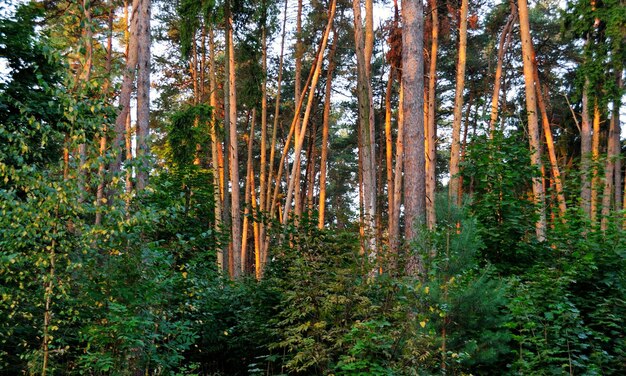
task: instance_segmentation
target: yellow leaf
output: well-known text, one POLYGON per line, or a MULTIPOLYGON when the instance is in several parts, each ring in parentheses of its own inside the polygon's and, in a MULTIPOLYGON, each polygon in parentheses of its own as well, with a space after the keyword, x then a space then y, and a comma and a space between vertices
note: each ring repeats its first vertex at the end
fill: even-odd
POLYGON ((426 325, 426 321, 421 321, 420 324, 420 325, 423 329, 426 325))
POLYGON ((429 286, 425 287, 424 292, 427 294, 429 294, 429 287, 427 287, 429 286))

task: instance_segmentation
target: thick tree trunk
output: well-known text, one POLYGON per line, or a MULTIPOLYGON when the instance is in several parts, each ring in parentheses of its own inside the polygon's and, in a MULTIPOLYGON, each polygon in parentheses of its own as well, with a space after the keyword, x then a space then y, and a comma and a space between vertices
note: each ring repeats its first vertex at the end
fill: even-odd
POLYGON ((149 152, 148 144, 150 112, 150 50, 151 40, 150 29, 151 7, 151 0, 141 0, 140 17, 138 34, 139 34, 138 52, 137 103, 137 157, 140 161, 140 165, 137 169, 137 189, 142 190, 147 186, 150 166, 148 162, 149 152))
MULTIPOLYGON (((296 31, 295 62, 295 72, 294 87, 295 99, 300 97, 302 88, 301 83, 302 59, 303 54, 302 29, 302 17, 303 7, 302 0, 298 0, 297 20, 296 31)), ((301 205, 302 205, 300 192, 301 188, 301 165, 302 161, 298 159, 298 163, 296 166, 296 179, 294 189, 295 202, 294 203, 294 210, 296 218, 296 224, 301 214, 301 205)), ((298 116, 295 127, 294 144, 295 145, 300 136, 301 120, 298 116)))
POLYGON ((426 143, 427 143, 426 158, 426 221, 428 228, 432 230, 436 225, 436 142, 437 138, 436 121, 436 74, 438 46, 438 38, 439 28, 437 2, 436 0, 430 0, 430 5, 432 22, 431 47, 430 55, 427 109, 426 143))
POLYGON ((463 95, 465 79, 467 39, 468 0, 462 0, 460 12, 459 31, 459 44, 456 77, 456 84, 453 116, 453 128, 451 149, 450 162, 450 171, 449 192, 450 202, 455 205, 460 206, 462 199, 458 193, 460 185, 459 180, 460 142, 463 102, 463 95))
MULTIPOLYGON (((536 91, 534 85, 534 81, 532 55, 532 44, 529 25, 528 6, 526 0, 518 0, 519 17, 520 25, 520 34, 522 46, 523 67, 525 83, 526 103, 526 107, 528 119, 528 129, 531 157, 531 164, 541 171, 542 162, 541 162, 539 130, 537 114, 537 110, 536 91)), ((539 241, 544 241, 546 236, 545 196, 541 178, 533 178, 533 195, 539 217, 536 224, 536 236, 539 241)))
MULTIPOLYGON (((416 227, 425 221, 425 167, 423 98, 424 84, 423 43, 423 4, 421 0, 403 0, 402 5, 403 26, 402 35, 403 48, 402 53, 403 112, 404 116, 404 139, 405 155, 404 159, 405 183, 405 239, 408 244, 417 240, 418 231, 416 227)), ((410 252, 406 265, 406 274, 412 276, 421 276, 423 272, 423 263, 420 256, 414 252, 410 252)))

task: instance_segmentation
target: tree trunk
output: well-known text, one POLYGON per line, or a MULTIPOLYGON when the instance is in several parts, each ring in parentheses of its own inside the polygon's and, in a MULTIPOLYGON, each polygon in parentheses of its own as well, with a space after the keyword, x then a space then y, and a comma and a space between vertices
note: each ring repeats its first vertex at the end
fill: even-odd
POLYGON ((138 40, 139 18, 139 8, 142 0, 133 0, 132 5, 130 28, 130 32, 128 40, 128 47, 125 66, 119 98, 119 105, 120 111, 116 119, 115 132, 115 137, 112 145, 115 155, 115 159, 111 162, 110 169, 112 173, 118 173, 121 169, 122 157, 125 146, 126 123, 130 112, 130 103, 137 66, 138 56, 138 40))
POLYGON ((142 0, 141 3, 139 27, 138 34, 138 58, 137 63, 138 67, 137 90, 137 157, 140 161, 140 165, 137 169, 137 189, 142 190, 147 186, 150 166, 148 162, 149 150, 147 141, 149 134, 150 100, 150 47, 151 41, 150 28, 151 6, 151 0, 142 0))
POLYGON ((426 136, 427 147, 426 154, 426 222, 429 229, 434 229, 436 222, 436 142, 437 138, 436 121, 436 73, 438 46, 438 34, 439 30, 437 0, 430 0, 431 15, 432 19, 431 50, 430 55, 429 74, 428 97, 426 136))
POLYGON ((591 219, 591 185, 589 176, 589 172, 591 168, 591 128, 589 118, 589 102, 588 98, 589 80, 587 79, 583 88, 582 100, 581 141, 581 206, 584 213, 591 219))
POLYGON ((320 173, 319 213, 318 222, 318 228, 323 230, 325 221, 326 193, 327 165, 330 119, 330 111, 332 88, 332 80, 335 67, 335 56, 338 38, 336 30, 333 27, 333 41, 330 47, 330 51, 328 57, 328 63, 325 92, 325 97, 323 117, 322 137, 321 148, 320 173))
POLYGON ((542 119, 543 132, 546 140, 546 145, 551 166, 551 171, 556 190, 556 194, 561 220, 564 221, 566 212, 566 204, 562 181, 552 135, 552 133, 541 89, 535 52, 531 42, 533 69, 533 77, 535 82, 535 86, 537 98, 537 103, 539 107, 542 119))
POLYGON ((597 97, 594 102, 593 132, 592 135, 592 172, 591 191, 590 214, 592 224, 596 224, 597 218, 598 196, 600 187, 599 166, 599 160, 600 152, 599 148, 600 144, 600 127, 601 115, 597 97))
MULTIPOLYGON (((218 230, 222 224, 222 215, 224 195, 224 183, 223 178, 224 174, 224 170, 219 157, 221 153, 218 146, 222 141, 218 141, 216 128, 217 124, 217 118, 216 114, 218 106, 217 99, 217 89, 215 63, 216 58, 214 37, 212 26, 209 30, 209 93, 210 106, 214 109, 211 113, 211 148, 213 175, 213 183, 216 189, 215 200, 215 225, 218 230)), ((222 271, 224 267, 224 254, 223 249, 219 249, 217 255, 217 263, 218 271, 222 271)))
POLYGON ((233 25, 230 4, 230 0, 226 0, 225 7, 226 35, 226 69, 227 76, 225 79, 225 127, 228 126, 229 130, 229 158, 232 199, 231 206, 231 217, 232 247, 231 251, 233 263, 231 267, 231 278, 238 278, 242 272, 241 247, 240 199, 239 172, 237 136, 237 117, 236 98, 235 75, 235 62, 233 40, 233 25))
MULTIPOLYGON (((299 167, 302 147, 313 103, 315 90, 321 71, 323 59, 323 53, 325 49, 332 26, 336 8, 336 0, 332 0, 329 11, 328 20, 314 66, 315 69, 311 79, 310 89, 308 99, 306 110, 303 119, 298 139, 296 140, 294 154, 294 165, 292 169, 288 183, 288 188, 285 205, 283 212, 283 223, 287 222, 289 212, 293 198, 295 185, 299 183, 299 167)), ((300 106, 304 96, 305 95, 301 95, 300 106)), ((299 116, 299 111, 296 111, 296 116, 299 116)))
POLYGON ((248 140, 248 149, 246 171, 246 179, 244 191, 244 211, 241 248, 241 268, 242 274, 245 274, 247 261, 247 254, 248 226, 250 211, 251 195, 256 194, 250 190, 253 184, 254 174, 252 161, 253 151, 253 143, 254 131, 256 120, 256 109, 252 108, 252 118, 248 140))
POLYGON ((462 202, 462 198, 459 194, 459 180, 460 142, 463 102, 463 95, 465 79, 467 35, 468 0, 462 0, 460 12, 459 31, 459 43, 458 58, 456 76, 456 83, 454 107, 453 128, 451 149, 450 162, 450 172, 449 191, 450 203, 455 205, 460 206, 462 202))
POLYGON ((388 223, 389 239, 391 242, 391 234, 394 227, 394 215, 394 191, 393 168, 393 146, 392 123, 392 117, 391 102, 392 90, 395 73, 395 68, 390 65, 390 71, 387 80, 387 85, 385 95, 385 139, 386 161, 387 197, 388 195, 388 223))
POLYGON ((498 50, 497 63, 494 80, 494 86, 491 104, 491 112, 489 129, 490 131, 490 138, 493 138, 494 132, 495 134, 498 115, 498 101, 500 93, 500 89, 502 78, 503 65, 504 61, 504 56, 510 41, 510 35, 512 31, 513 25, 517 16, 517 9, 511 1, 511 13, 502 31, 499 42, 498 50))
MULTIPOLYGON (((416 227, 425 221, 425 168, 423 96, 424 82, 423 49, 423 5, 421 0, 403 0, 402 7, 403 22, 402 39, 403 44, 402 57, 402 64, 404 140, 405 154, 404 160, 405 182, 405 239, 408 244, 417 240, 418 231, 416 227)), ((411 252, 406 263, 406 273, 410 276, 421 276, 423 272, 423 263, 419 254, 411 252)))
MULTIPOLYGON (((520 25, 520 34, 522 46, 523 67, 525 83, 526 105, 528 120, 528 129, 531 157, 531 164, 541 171, 540 140, 537 113, 536 91, 534 85, 534 81, 532 55, 532 44, 529 25, 528 8, 526 0, 518 0, 519 17, 520 25)), ((539 241, 544 241, 546 234, 545 200, 542 179, 540 178, 533 178, 533 193, 534 201, 537 207, 539 218, 536 224, 536 236, 539 241)))
POLYGON ((402 79, 401 80, 399 95, 399 100, 398 117, 397 121, 398 125, 398 129, 396 143, 396 158, 393 188, 393 212, 389 212, 393 219, 390 221, 392 225, 389 236, 390 238, 390 246, 392 254, 397 257, 399 253, 400 237, 400 216, 402 200, 402 190, 404 150, 404 93, 402 79))
POLYGON ((370 260, 374 260, 376 252, 375 226, 376 210, 376 172, 375 149, 375 129, 372 88, 370 80, 371 76, 371 56, 373 48, 373 34, 372 7, 371 0, 366 0, 366 27, 364 32, 363 28, 361 14, 360 0, 353 0, 354 24, 354 33, 357 61, 357 93, 359 109, 358 113, 359 119, 359 130, 362 150, 361 155, 362 194, 363 200, 363 229, 365 250, 370 260))
MULTIPOLYGON (((622 172, 616 169, 616 162, 620 156, 620 144, 619 136, 620 132, 619 117, 619 111, 621 104, 619 98, 613 101, 613 107, 608 138, 607 157, 606 162, 604 187, 602 201, 602 207, 601 230, 606 231, 608 227, 608 221, 612 202, 615 197, 613 193, 615 179, 614 175, 619 176, 622 172)), ((621 87, 621 70, 617 80, 617 86, 621 87)), ((617 206, 615 201, 613 206, 617 206)))

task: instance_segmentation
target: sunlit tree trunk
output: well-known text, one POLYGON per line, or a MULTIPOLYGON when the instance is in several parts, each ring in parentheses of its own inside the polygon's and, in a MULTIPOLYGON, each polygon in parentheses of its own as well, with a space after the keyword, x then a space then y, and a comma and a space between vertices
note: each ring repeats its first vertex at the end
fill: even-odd
MULTIPOLYGON (((323 55, 328 39, 332 25, 336 9, 336 0, 332 0, 330 6, 327 23, 314 65, 314 70, 311 78, 310 89, 308 97, 307 105, 298 137, 294 146, 294 165, 291 171, 290 177, 288 181, 288 187, 282 221, 284 223, 288 220, 288 216, 294 194, 295 187, 299 182, 300 178, 298 173, 302 148, 311 111, 314 98, 315 89, 320 75, 323 59, 323 55)), ((304 96, 301 94, 301 99, 298 107, 300 107, 304 96)), ((295 116, 299 116, 299 109, 297 108, 295 116)), ((294 125, 298 123, 296 121, 294 125)))
MULTIPOLYGON (((523 63, 524 78, 525 82, 526 106, 528 121, 528 129, 531 157, 531 164, 541 171, 541 165, 540 142, 537 111, 536 91, 534 85, 534 81, 532 55, 532 44, 529 25, 528 8, 526 0, 518 0, 518 4, 523 63)), ((546 231, 545 200, 542 178, 533 178, 533 197, 538 211, 539 217, 536 224, 536 236, 539 241, 545 241, 546 231)))
POLYGON ((436 72, 438 48, 438 38, 439 28, 437 2, 436 0, 430 0, 430 5, 432 22, 431 47, 430 56, 428 90, 427 111, 426 142, 427 146, 426 155, 426 222, 429 229, 433 229, 436 224, 436 209, 435 205, 436 199, 436 142, 437 138, 436 121, 436 72))
MULTIPOLYGON (((220 227, 222 223, 222 217, 224 193, 224 170, 219 157, 222 152, 218 149, 222 142, 218 142, 217 131, 217 117, 216 113, 218 108, 216 75, 215 64, 216 55, 215 50, 215 44, 212 26, 208 31, 209 35, 209 93, 209 103, 213 110, 211 113, 211 150, 213 173, 213 183, 215 187, 215 221, 216 229, 220 227)), ((217 255, 217 262, 218 270, 223 270, 224 264, 224 254, 223 249, 219 249, 217 255)))
POLYGON ((549 159, 551 167, 551 171, 556 191, 556 196, 558 204, 561 220, 565 220, 566 208, 566 204, 562 180, 559 168, 551 129, 546 108, 541 90, 541 84, 539 79, 538 68, 534 49, 531 42, 533 69, 533 77, 535 82, 535 86, 537 98, 537 103, 541 114, 543 131, 546 142, 546 147, 548 151, 549 159))
POLYGON ((151 6, 151 0, 141 0, 139 28, 138 33, 138 57, 137 64, 138 68, 137 87, 137 157, 141 164, 137 170, 137 189, 142 190, 147 186, 150 165, 147 159, 149 154, 148 139, 149 134, 150 100, 150 49, 151 41, 150 28, 151 6))
MULTIPOLYGON (((265 206, 266 196, 267 150, 267 74, 263 78, 261 89, 261 123, 260 160, 259 183, 259 205, 262 211, 265 206)), ((263 72, 267 72, 267 29, 266 9, 267 5, 265 0, 261 3, 263 8, 262 31, 261 39, 262 45, 262 68, 263 72)), ((257 225, 258 237, 257 241, 259 249, 255 256, 255 270, 258 279, 261 274, 260 253, 263 246, 259 239, 264 239, 265 229, 264 221, 259 221, 257 225)))
POLYGON ((247 246, 251 196, 256 193, 250 191, 253 184, 254 174, 252 161, 253 151, 253 143, 254 131, 256 120, 256 109, 252 108, 250 131, 248 139, 248 149, 246 169, 246 178, 244 192, 244 212, 242 232, 241 251, 241 264, 242 273, 245 273, 247 266, 247 246))
POLYGON ((592 171, 591 192, 590 213, 590 217, 592 224, 595 224, 597 220, 598 204, 598 197, 600 186, 599 168, 600 144, 600 130, 601 114, 598 103, 597 97, 594 102, 593 130, 592 137, 592 171))
MULTIPOLYGON (((402 69, 404 132, 404 171, 405 233, 405 239, 408 244, 417 240, 418 232, 416 226, 425 221, 425 168, 423 94, 424 89, 423 38, 423 4, 421 0, 402 0, 402 6, 403 26, 402 33, 403 48, 402 53, 402 69)), ((420 255, 411 251, 406 262, 406 274, 412 276, 422 275, 423 265, 420 255)))
POLYGON ((450 171, 449 192, 450 202, 456 205, 461 205, 462 198, 459 194, 460 186, 459 181, 460 139, 463 104, 463 93, 465 85, 466 52, 467 46, 467 28, 468 6, 468 0, 462 0, 460 12, 459 31, 459 44, 456 77, 456 82, 455 97, 453 115, 453 128, 451 149, 450 162, 450 171))
POLYGON ((226 37, 226 71, 227 75, 225 79, 225 127, 229 128, 229 147, 228 149, 230 170, 231 190, 231 224, 232 248, 230 252, 232 256, 231 277, 235 278, 239 277, 242 271, 241 248, 240 198, 239 175, 238 149, 237 140, 237 117, 236 98, 235 75, 235 62, 233 40, 233 25, 230 4, 230 0, 226 0, 225 7, 226 37))
POLYGON ((390 216, 392 217, 389 237, 390 239, 390 246, 392 254, 396 257, 398 256, 400 241, 400 218, 402 199, 403 166, 404 156, 404 103, 404 93, 402 81, 401 81, 399 93, 398 120, 397 120, 398 126, 396 144, 396 157, 393 188, 393 212, 390 212, 390 216))
POLYGON ((332 80, 335 67, 335 56, 338 38, 336 30, 333 28, 333 41, 330 47, 330 51, 328 57, 328 64, 326 80, 325 95, 323 118, 320 167, 320 182, 319 207, 318 228, 323 229, 325 221, 326 195, 327 164, 330 121, 330 112, 332 88, 332 80))

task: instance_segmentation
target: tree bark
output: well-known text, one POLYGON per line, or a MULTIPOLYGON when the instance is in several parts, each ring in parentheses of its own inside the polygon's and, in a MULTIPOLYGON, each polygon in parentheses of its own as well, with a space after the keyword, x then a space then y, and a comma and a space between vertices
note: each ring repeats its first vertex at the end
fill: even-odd
POLYGON ((231 267, 231 278, 238 278, 241 274, 242 269, 241 250, 240 196, 239 175, 238 146, 237 143, 237 117, 235 77, 235 63, 233 39, 233 24, 230 6, 230 0, 226 0, 225 7, 226 35, 226 71, 227 75, 225 79, 225 127, 229 127, 229 157, 231 188, 231 225, 232 247, 231 251, 233 263, 231 267))
POLYGON ((535 82, 535 86, 537 98, 537 102, 541 114, 542 120, 543 131, 546 142, 551 168, 552 177, 553 177, 556 190, 556 194, 561 220, 564 221, 566 212, 566 204, 562 181, 552 135, 550 124, 547 113, 546 107, 541 90, 541 85, 538 72, 538 66, 534 49, 531 42, 533 69, 533 77, 535 82))
POLYGON ((437 137, 436 122, 436 74, 439 26, 438 17, 437 0, 430 0, 430 5, 432 22, 431 47, 430 55, 427 109, 427 114, 426 141, 427 145, 426 156, 426 223, 429 229, 434 229, 436 225, 436 144, 437 137))
MULTIPOLYGON (((416 227, 425 221, 425 167, 423 98, 424 82, 423 43, 423 5, 421 0, 403 0, 402 5, 403 24, 402 37, 402 72, 404 128, 404 139, 405 155, 404 159, 405 183, 405 239, 408 244, 417 240, 418 231, 416 227)), ((423 263, 420 255, 411 252, 406 263, 406 273, 410 276, 421 276, 423 271, 423 263)))
POLYGON ((366 0, 366 26, 364 32, 362 22, 360 0, 353 0, 354 24, 354 33, 357 61, 357 93, 359 109, 358 113, 359 121, 359 130, 362 150, 360 154, 361 158, 362 191, 363 203, 363 228, 361 232, 365 237, 363 242, 367 254, 370 260, 374 260, 376 252, 375 226, 376 210, 376 172, 375 149, 375 127, 372 89, 370 80, 371 76, 371 56, 373 48, 372 9, 371 0, 366 0))
MULTIPOLYGON (((528 120, 528 129, 531 157, 531 164, 540 171, 542 166, 540 150, 540 142, 537 112, 537 108, 536 91, 534 85, 532 54, 532 44, 529 25, 528 6, 526 0, 518 0, 518 4, 523 63, 523 67, 525 83, 526 105, 528 120)), ((533 196, 537 209, 539 217, 536 224, 536 236, 539 241, 544 241, 546 236, 545 198, 543 186, 541 177, 537 178, 533 178, 533 196)))
POLYGON ((493 138, 494 132, 495 134, 498 115, 498 101, 500 93, 500 89, 502 78, 503 65, 504 61, 504 56, 509 44, 510 39, 510 35, 512 31, 513 25, 517 16, 517 9, 512 1, 511 3, 511 13, 502 31, 499 42, 498 50, 497 63, 494 80, 494 86, 491 104, 491 111, 489 128, 490 132, 490 138, 493 138))
POLYGON ((149 153, 148 138, 149 134, 150 102, 150 50, 151 40, 150 29, 151 7, 151 0, 141 0, 141 4, 138 35, 138 58, 137 63, 138 67, 137 88, 137 156, 141 164, 137 169, 137 190, 143 190, 148 183, 150 165, 148 161, 149 153))
POLYGON ((599 161, 599 156, 600 152, 599 148, 600 144, 600 127, 601 115, 597 97, 594 102, 593 132, 592 135, 592 171, 591 192, 590 213, 590 217, 592 224, 595 224, 597 220, 598 202, 598 196, 600 187, 599 167, 598 169, 599 161))
POLYGON ((329 143, 330 112, 332 88, 332 80, 335 67, 335 56, 338 38, 336 30, 333 27, 333 41, 330 47, 330 51, 328 57, 328 64, 326 80, 325 95, 323 118, 320 169, 320 182, 319 205, 318 228, 323 230, 325 221, 326 195, 327 163, 329 143))
POLYGON ((111 162, 110 169, 112 173, 118 173, 121 169, 122 157, 125 146, 126 123, 130 112, 130 101, 137 67, 138 51, 139 8, 142 0, 133 0, 132 5, 130 28, 126 61, 126 65, 123 73, 123 77, 119 99, 119 106, 120 110, 116 119, 115 131, 115 135, 112 146, 115 154, 115 159, 111 162))
POLYGON ((459 194, 459 181, 460 139, 463 104, 463 95, 465 80, 467 34, 468 0, 462 0, 461 4, 459 26, 459 45, 456 78, 455 101, 454 101, 452 142, 451 146, 450 165, 449 195, 451 204, 461 206, 462 198, 459 194))

